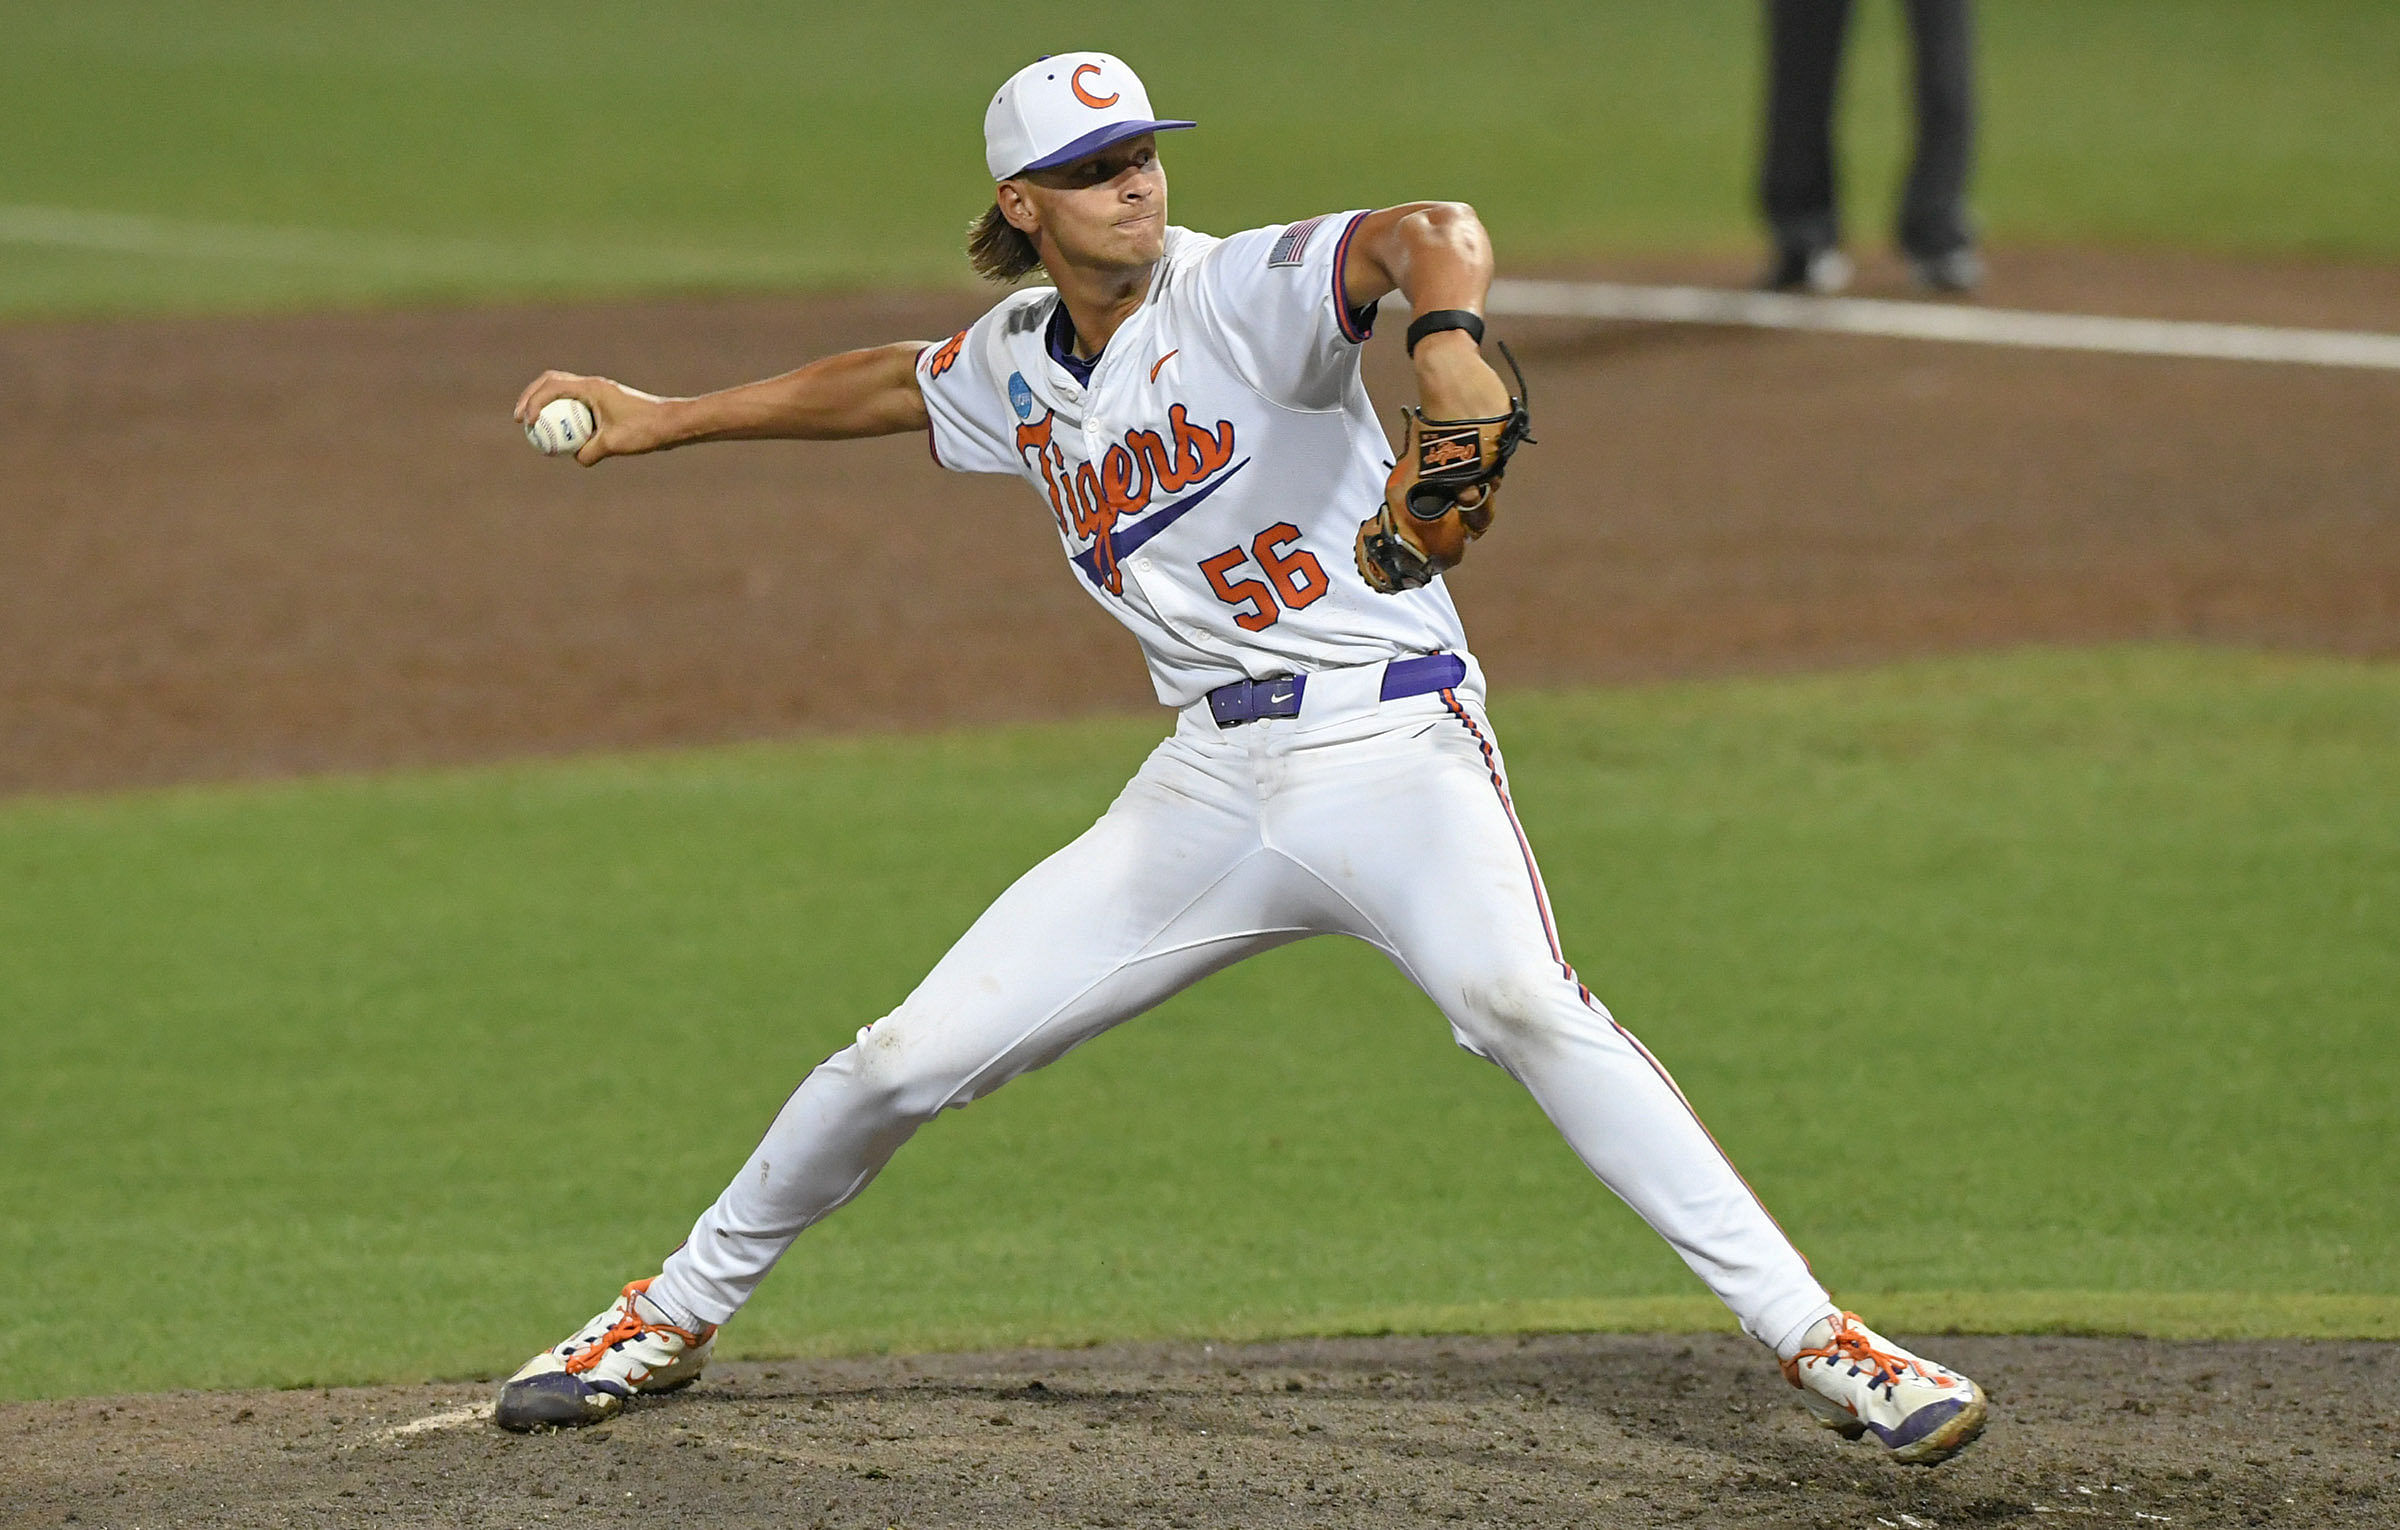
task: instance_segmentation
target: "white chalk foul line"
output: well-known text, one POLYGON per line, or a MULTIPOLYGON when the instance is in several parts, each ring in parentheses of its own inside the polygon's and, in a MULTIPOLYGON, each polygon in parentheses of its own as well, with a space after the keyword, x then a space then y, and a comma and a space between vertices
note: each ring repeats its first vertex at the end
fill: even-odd
MULTIPOLYGON (((1493 283, 1486 308, 1495 315, 1733 326, 2090 352, 2400 370, 2400 335, 2035 312, 1957 304, 1814 297, 1696 287, 1502 279, 1493 283)), ((806 275, 806 259, 762 253, 568 243, 525 245, 180 220, 82 209, 0 204, 0 244, 105 251, 154 257, 361 268, 399 275, 520 278, 548 269, 573 268, 622 280, 779 281, 806 275)))
POLYGON ((1816 297, 1683 286, 1503 279, 1493 282, 1486 308, 1493 315, 1735 326, 2101 353, 2400 370, 2400 335, 2248 325, 2133 319, 1989 308, 1963 304, 1816 297))

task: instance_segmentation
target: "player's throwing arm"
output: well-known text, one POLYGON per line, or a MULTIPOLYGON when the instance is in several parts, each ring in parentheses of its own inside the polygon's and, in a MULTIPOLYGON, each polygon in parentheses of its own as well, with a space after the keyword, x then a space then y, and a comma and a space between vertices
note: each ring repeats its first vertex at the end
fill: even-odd
POLYGON ((532 433, 555 403, 570 401, 589 409, 593 429, 571 454, 586 467, 612 456, 637 455, 700 442, 742 439, 845 439, 921 431, 927 427, 926 407, 917 383, 916 360, 929 342, 906 341, 833 355, 773 378, 695 397, 666 399, 607 379, 554 370, 543 373, 518 398, 513 417, 532 433))

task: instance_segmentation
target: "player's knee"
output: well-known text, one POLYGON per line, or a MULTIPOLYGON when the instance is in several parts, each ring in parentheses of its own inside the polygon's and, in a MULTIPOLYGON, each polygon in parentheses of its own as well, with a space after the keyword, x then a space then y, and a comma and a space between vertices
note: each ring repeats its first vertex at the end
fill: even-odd
POLYGON ((1503 1062, 1531 1051, 1550 1049, 1572 1038, 1591 1022, 1591 1015, 1577 1002, 1574 989, 1555 969, 1541 970, 1504 969, 1480 974, 1461 983, 1456 1027, 1475 1043, 1474 1050, 1503 1062))
POLYGON ((960 1098, 967 1081, 936 1037, 908 1024, 897 1012, 862 1030, 844 1057, 853 1087, 878 1114, 893 1118, 923 1122, 960 1098))

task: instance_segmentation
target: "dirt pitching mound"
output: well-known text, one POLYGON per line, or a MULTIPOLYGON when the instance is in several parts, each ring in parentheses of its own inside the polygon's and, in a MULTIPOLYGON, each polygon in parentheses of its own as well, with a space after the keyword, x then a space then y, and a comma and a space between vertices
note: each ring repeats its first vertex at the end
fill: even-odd
POLYGON ((2400 1346, 2359 1343, 2170 1343, 2105 1339, 1939 1338, 1923 1345, 1989 1386, 1995 1415, 1982 1441, 1942 1467, 1903 1468, 1810 1422, 1759 1349, 1732 1337, 1547 1336, 1164 1346, 719 1367, 685 1394, 638 1404, 610 1426, 546 1436, 509 1437, 488 1424, 489 1385, 91 1399, 0 1408, 0 1473, 8 1525, 391 1526, 884 1527, 1659 1526, 1857 1527, 2135 1525, 2385 1526, 2400 1521, 2400 1346))

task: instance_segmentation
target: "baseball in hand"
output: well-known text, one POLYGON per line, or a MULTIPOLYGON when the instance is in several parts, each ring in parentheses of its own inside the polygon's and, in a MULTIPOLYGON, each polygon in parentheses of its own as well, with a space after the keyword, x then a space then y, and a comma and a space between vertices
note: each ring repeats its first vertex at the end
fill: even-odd
POLYGON ((589 407, 580 399, 564 397, 549 401, 525 429, 527 438, 537 449, 550 456, 573 454, 595 434, 595 419, 589 407))

